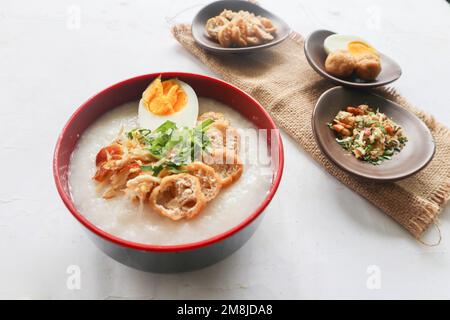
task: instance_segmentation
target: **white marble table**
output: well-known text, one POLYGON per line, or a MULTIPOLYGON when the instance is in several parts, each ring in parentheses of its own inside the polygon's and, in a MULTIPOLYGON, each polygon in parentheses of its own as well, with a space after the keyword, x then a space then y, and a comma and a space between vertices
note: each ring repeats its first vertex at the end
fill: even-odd
MULTIPOLYGON (((211 74, 170 37, 168 24, 177 13, 188 8, 174 21, 189 20, 203 2, 196 0, 156 1, 33 1, 0 0, 0 89, 2 100, 0 111, 0 173, 0 298, 99 298, 269 298, 450 298, 450 208, 444 211, 440 220, 443 240, 440 246, 431 248, 419 244, 392 220, 327 174, 285 135, 286 163, 285 175, 279 190, 255 236, 239 251, 221 263, 200 271, 171 275, 148 274, 125 267, 108 258, 93 245, 82 228, 65 209, 55 190, 51 169, 53 148, 59 131, 74 109, 90 96, 111 83, 139 74, 161 71, 186 71, 211 74), (68 268, 74 265, 81 269, 81 289, 67 287, 68 268)), ((401 63, 404 73, 394 86, 419 107, 432 113, 450 126, 450 93, 448 88, 450 45, 450 7, 444 0, 424 1, 299 1, 265 1, 261 3, 286 19, 293 28, 304 34, 321 27, 347 33, 359 33, 401 63)), ((426 239, 432 241, 436 234, 430 231, 426 239)))

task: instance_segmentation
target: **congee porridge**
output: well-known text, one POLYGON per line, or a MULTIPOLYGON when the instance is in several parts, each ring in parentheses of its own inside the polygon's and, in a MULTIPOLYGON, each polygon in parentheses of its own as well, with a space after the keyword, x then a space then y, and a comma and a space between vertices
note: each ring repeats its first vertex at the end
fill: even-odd
POLYGON ((106 113, 88 128, 80 138, 71 158, 69 174, 70 192, 77 210, 98 228, 125 240, 154 245, 173 245, 190 243, 207 239, 233 228, 254 212, 268 194, 272 181, 270 165, 257 160, 257 155, 267 154, 267 144, 248 140, 243 133, 251 129, 256 132, 254 125, 234 110, 215 100, 198 97, 189 85, 176 79, 163 81, 158 77, 144 92, 141 100, 125 104, 106 113))

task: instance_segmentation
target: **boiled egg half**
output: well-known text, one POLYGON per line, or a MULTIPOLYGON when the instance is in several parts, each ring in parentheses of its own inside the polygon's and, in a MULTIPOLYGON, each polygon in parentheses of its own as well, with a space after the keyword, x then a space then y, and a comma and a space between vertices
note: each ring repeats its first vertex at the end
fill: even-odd
POLYGON ((346 50, 354 56, 357 56, 368 53, 373 55, 379 58, 379 54, 376 49, 363 39, 359 37, 348 35, 334 34, 327 37, 324 41, 324 48, 327 54, 340 50, 346 50))
POLYGON ((139 103, 138 116, 139 127, 154 130, 166 121, 169 120, 177 124, 178 127, 192 127, 196 125, 198 114, 198 99, 196 94, 192 87, 185 83, 177 79, 171 79, 163 81, 158 77, 151 83, 143 93, 139 103))

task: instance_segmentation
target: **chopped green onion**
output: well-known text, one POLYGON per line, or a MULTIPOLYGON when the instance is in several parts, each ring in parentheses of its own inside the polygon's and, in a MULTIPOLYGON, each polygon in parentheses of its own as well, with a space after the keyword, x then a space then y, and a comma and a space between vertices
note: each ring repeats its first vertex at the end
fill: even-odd
POLYGON ((130 140, 136 138, 143 144, 151 156, 159 160, 157 165, 149 165, 141 166, 142 171, 151 171, 156 177, 163 169, 167 168, 170 172, 175 173, 185 172, 181 167, 199 158, 199 153, 207 148, 210 144, 209 138, 205 133, 215 121, 207 119, 196 127, 192 128, 178 128, 174 122, 170 121, 166 121, 156 129, 152 131, 147 129, 135 129, 128 132, 127 136, 130 140))

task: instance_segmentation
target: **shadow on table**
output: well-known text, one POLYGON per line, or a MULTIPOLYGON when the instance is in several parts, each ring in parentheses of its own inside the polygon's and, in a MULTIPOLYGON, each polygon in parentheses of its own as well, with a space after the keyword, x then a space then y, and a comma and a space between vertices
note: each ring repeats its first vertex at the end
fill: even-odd
MULTIPOLYGON (((246 283, 251 274, 252 253, 254 250, 251 243, 253 239, 250 239, 244 246, 221 262, 199 270, 189 272, 170 274, 150 273, 134 269, 121 264, 103 254, 99 251, 97 256, 99 260, 97 265, 103 265, 107 264, 107 271, 110 275, 107 277, 112 280, 108 288, 104 288, 105 294, 104 299, 229 299, 241 297, 246 297, 246 283)), ((103 267, 101 272, 106 272, 103 267)))

